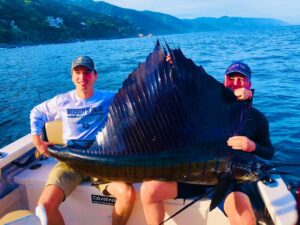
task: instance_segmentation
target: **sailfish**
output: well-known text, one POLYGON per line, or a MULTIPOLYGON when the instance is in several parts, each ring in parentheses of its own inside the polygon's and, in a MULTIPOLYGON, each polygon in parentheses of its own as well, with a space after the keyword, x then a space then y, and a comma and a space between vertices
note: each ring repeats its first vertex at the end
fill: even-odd
POLYGON ((139 64, 137 68, 126 78, 115 96, 109 109, 105 126, 98 134, 94 143, 90 144, 80 141, 72 141, 66 146, 53 145, 49 149, 50 154, 59 160, 64 161, 77 170, 94 177, 112 181, 139 182, 150 180, 177 181, 209 185, 218 185, 229 181, 241 182, 254 181, 260 178, 270 168, 269 164, 254 154, 233 150, 227 146, 228 137, 240 134, 244 129, 248 111, 251 106, 251 100, 243 101, 238 101, 232 91, 207 73, 202 66, 197 66, 192 60, 185 57, 180 48, 172 49, 168 46, 164 49, 158 41, 153 52, 149 54, 144 62, 139 64), (165 59, 168 54, 171 58, 171 63, 165 59))

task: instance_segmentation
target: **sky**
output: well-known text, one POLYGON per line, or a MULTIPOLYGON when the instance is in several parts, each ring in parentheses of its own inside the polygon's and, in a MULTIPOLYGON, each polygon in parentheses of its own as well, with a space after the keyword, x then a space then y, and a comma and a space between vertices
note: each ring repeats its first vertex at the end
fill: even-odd
POLYGON ((271 18, 282 20, 291 24, 300 25, 300 0, 104 0, 105 2, 122 7, 140 10, 149 10, 169 14, 181 18, 211 17, 232 16, 232 17, 271 18))

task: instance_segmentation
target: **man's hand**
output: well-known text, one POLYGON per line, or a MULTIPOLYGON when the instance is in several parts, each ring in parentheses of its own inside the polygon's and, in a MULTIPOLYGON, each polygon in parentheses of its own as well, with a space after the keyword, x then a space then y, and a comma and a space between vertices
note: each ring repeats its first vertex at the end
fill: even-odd
POLYGON ((166 61, 169 62, 170 65, 173 65, 173 63, 172 59, 170 55, 167 55, 166 57, 166 61))
POLYGON ((234 137, 230 137, 227 142, 228 146, 231 146, 232 148, 232 149, 244 151, 248 152, 252 152, 255 151, 256 147, 256 146, 255 142, 252 141, 248 138, 244 136, 232 136, 234 137))
POLYGON ((241 87, 243 88, 239 88, 235 90, 234 89, 234 93, 238 100, 247 100, 252 98, 252 91, 248 89, 241 87))
POLYGON ((51 143, 43 141, 40 137, 39 135, 33 135, 32 137, 33 143, 36 148, 39 152, 41 154, 45 156, 49 157, 50 155, 48 151, 48 146, 53 144, 51 144, 51 143))

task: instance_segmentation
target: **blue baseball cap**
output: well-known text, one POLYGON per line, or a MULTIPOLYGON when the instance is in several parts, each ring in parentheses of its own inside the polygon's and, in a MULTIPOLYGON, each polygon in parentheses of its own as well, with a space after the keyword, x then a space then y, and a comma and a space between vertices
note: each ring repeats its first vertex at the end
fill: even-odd
POLYGON ((73 70, 75 68, 79 66, 84 66, 91 70, 92 71, 96 71, 93 60, 90 57, 86 56, 80 56, 78 57, 73 60, 71 69, 73 70))
POLYGON ((231 76, 230 75, 230 74, 235 73, 239 73, 245 76, 250 80, 251 80, 251 71, 250 67, 246 64, 242 62, 235 62, 231 64, 227 69, 225 73, 225 75, 231 76))

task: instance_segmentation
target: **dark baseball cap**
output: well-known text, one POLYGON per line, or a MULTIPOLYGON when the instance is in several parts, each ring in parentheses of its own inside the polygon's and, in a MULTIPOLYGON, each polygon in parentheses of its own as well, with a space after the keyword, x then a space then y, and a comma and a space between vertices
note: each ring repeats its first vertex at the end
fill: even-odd
POLYGON ((93 60, 90 57, 86 56, 79 56, 73 60, 71 69, 73 70, 75 68, 79 66, 84 66, 88 68, 93 71, 96 71, 93 60))
POLYGON ((231 76, 230 75, 230 74, 237 73, 239 73, 247 77, 248 77, 249 80, 251 80, 251 71, 250 67, 246 64, 242 62, 235 62, 231 64, 227 69, 225 73, 225 75, 231 76))

